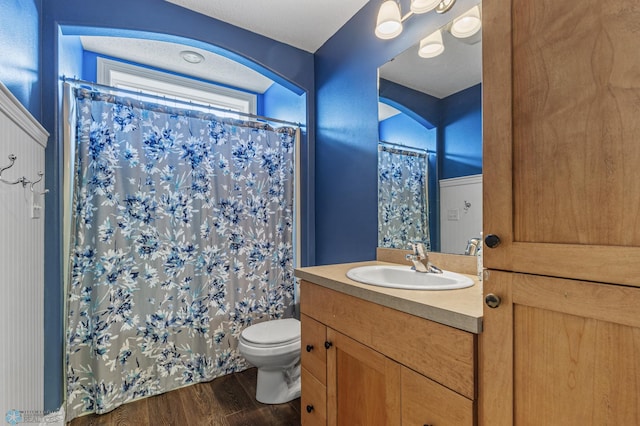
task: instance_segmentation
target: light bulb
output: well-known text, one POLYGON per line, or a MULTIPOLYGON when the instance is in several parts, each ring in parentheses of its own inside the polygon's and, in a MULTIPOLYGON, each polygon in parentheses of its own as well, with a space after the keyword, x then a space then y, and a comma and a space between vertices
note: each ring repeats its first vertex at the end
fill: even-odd
POLYGON ((396 37, 401 33, 403 28, 402 25, 399 5, 393 0, 387 0, 382 4, 378 13, 375 34, 378 38, 385 39, 390 39, 396 37))
POLYGON ((475 34, 481 27, 480 11, 478 6, 475 6, 464 14, 454 20, 450 29, 451 34, 458 38, 466 38, 475 34))
POLYGON ((445 49, 442 38, 441 30, 438 30, 433 33, 420 41, 418 56, 425 58, 432 58, 437 56, 444 52, 445 49))
POLYGON ((412 0, 411 2, 410 9, 413 13, 418 14, 426 13, 436 8, 436 7, 440 2, 442 0, 412 0))

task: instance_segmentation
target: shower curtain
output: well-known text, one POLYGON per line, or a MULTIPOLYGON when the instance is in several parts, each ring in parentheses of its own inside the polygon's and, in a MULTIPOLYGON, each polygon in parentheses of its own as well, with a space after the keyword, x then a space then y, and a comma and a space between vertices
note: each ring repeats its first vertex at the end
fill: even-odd
POLYGON ((378 147, 378 247, 408 249, 411 242, 422 242, 427 249, 431 249, 429 229, 427 180, 428 160, 426 152, 419 152, 387 146, 381 143, 378 147))
POLYGON ((237 350, 237 337, 250 324, 269 319, 294 316, 293 248, 293 197, 295 129, 221 118, 210 114, 161 106, 83 88, 74 88, 70 102, 75 124, 73 178, 66 342, 67 406, 70 419, 87 412, 103 413, 129 401, 245 369, 247 365, 237 350))

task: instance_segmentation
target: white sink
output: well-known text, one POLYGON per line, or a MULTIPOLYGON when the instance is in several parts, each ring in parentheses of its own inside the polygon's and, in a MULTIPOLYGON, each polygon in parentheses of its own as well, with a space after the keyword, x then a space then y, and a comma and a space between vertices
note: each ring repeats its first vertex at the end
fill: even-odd
POLYGON ((346 273, 347 277, 355 281, 367 284, 385 287, 402 289, 423 290, 447 290, 464 288, 472 286, 474 283, 472 279, 463 275, 445 270, 442 274, 430 273, 422 273, 412 270, 410 266, 378 265, 372 265, 353 268, 346 273))

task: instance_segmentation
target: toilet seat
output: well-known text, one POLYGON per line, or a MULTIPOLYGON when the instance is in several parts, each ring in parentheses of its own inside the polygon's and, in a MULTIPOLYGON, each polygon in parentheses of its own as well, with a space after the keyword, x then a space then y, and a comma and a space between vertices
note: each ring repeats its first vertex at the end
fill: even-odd
POLYGON ((264 347, 283 346, 300 340, 301 333, 300 322, 292 318, 287 319, 273 320, 255 324, 243 330, 240 336, 240 340, 249 345, 255 347, 264 347))

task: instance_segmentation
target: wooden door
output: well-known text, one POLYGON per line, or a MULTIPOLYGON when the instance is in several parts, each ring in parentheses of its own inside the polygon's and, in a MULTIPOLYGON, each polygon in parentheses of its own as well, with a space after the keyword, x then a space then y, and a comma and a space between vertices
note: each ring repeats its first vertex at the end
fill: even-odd
POLYGON ((349 426, 361 425, 365 426, 387 426, 400 425, 400 365, 381 354, 332 329, 327 329, 327 339, 332 345, 327 352, 327 417, 328 425, 349 426))
POLYGON ((486 308, 484 318, 485 328, 480 340, 480 371, 479 410, 480 424, 493 426, 508 425, 546 425, 550 426, 591 425, 640 425, 640 316, 637 311, 640 304, 640 289, 629 287, 495 271, 491 271, 484 284, 486 293, 500 297, 501 304, 496 309, 486 308))
POLYGON ((484 0, 483 5, 483 175, 484 233, 497 235, 501 241, 499 246, 484 250, 484 263, 487 268, 639 286, 640 266, 640 70, 640 37, 638 31, 640 4, 637 0, 585 0, 578 2, 550 0, 484 0))

